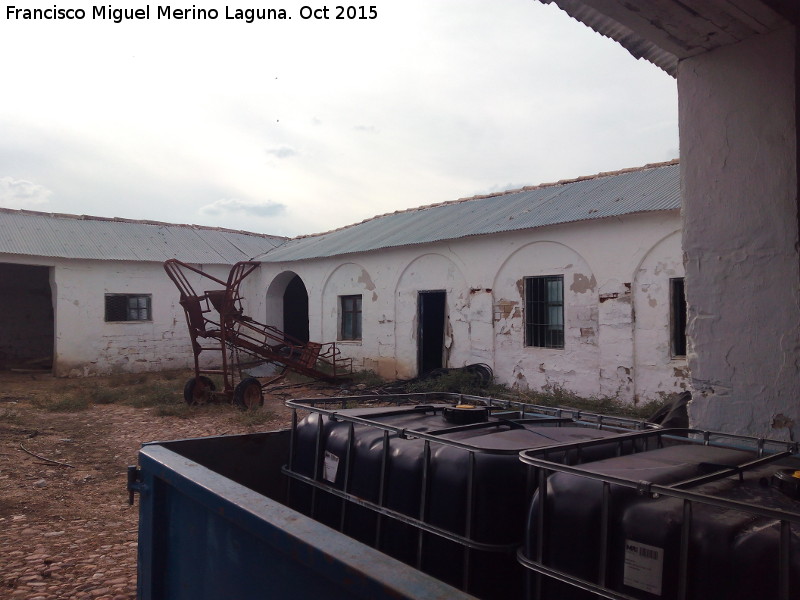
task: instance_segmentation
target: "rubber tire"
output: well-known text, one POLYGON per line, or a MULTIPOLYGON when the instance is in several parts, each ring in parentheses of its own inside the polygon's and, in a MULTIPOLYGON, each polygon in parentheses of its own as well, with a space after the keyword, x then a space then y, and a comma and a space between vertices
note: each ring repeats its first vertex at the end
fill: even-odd
POLYGON ((242 410, 246 410, 262 406, 264 402, 262 386, 258 379, 251 377, 244 379, 234 388, 233 401, 236 406, 242 410))
POLYGON ((215 389, 215 384, 210 378, 203 376, 191 378, 186 382, 183 393, 185 402, 191 406, 208 403, 211 398, 211 394, 215 389))

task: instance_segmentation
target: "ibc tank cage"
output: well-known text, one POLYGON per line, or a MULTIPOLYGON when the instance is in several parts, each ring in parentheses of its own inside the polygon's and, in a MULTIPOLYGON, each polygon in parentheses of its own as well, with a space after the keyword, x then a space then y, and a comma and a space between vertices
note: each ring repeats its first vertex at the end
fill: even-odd
MULTIPOLYGON (((410 394, 370 395, 287 401, 293 412, 289 460, 284 470, 289 482, 289 504, 307 515, 481 598, 520 598, 524 572, 516 562, 516 552, 523 540, 526 509, 537 483, 518 459, 519 450, 578 439, 597 439, 600 443, 584 458, 616 455, 619 445, 608 443, 620 435, 658 427, 642 420, 471 395, 434 392, 410 394)), ((567 462, 579 461, 579 457, 564 457, 567 462)))
POLYGON ((617 600, 755 600, 788 600, 800 598, 800 448, 797 443, 693 429, 656 429, 619 436, 617 443, 629 442, 618 457, 592 462, 564 463, 563 456, 586 456, 597 441, 571 443, 520 452, 520 460, 531 467, 538 484, 530 508, 525 542, 518 551, 518 560, 527 570, 525 599, 532 600, 588 600, 598 598, 617 600), (570 547, 561 547, 566 537, 570 547))

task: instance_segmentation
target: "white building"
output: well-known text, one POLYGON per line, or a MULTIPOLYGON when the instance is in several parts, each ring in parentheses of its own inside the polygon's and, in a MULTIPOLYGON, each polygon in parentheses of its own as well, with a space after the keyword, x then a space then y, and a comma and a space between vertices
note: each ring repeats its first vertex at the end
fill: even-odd
POLYGON ((288 240, 205 228, 57 216, 7 210, 0 213, 0 231, 15 231, 14 243, 3 233, 0 258, 3 340, 0 351, 17 359, 52 352, 54 373, 70 375, 159 369, 191 365, 191 353, 177 290, 164 274, 161 263, 170 257, 197 264, 224 280, 228 265, 257 256, 263 266, 248 279, 245 295, 249 315, 300 338, 337 343, 359 368, 373 370, 388 378, 407 378, 437 367, 485 363, 493 369, 498 381, 526 389, 563 388, 584 395, 607 395, 629 400, 657 398, 687 388, 678 164, 670 163, 398 212, 331 232, 288 240), (122 314, 112 313, 120 301, 122 314))
POLYGON ((440 366, 458 367, 473 363, 489 364, 499 382, 531 389, 560 387, 585 395, 617 395, 627 400, 656 398, 688 388, 684 339, 683 271, 680 238, 679 165, 669 164, 465 200, 385 215, 329 233, 294 239, 262 256, 261 287, 266 290, 264 307, 252 305, 253 315, 294 334, 302 313, 284 317, 283 307, 307 306, 308 336, 316 340, 338 340, 343 353, 357 364, 389 378, 407 378, 440 366))
POLYGON ((176 288, 163 271, 163 262, 171 257, 198 264, 217 277, 226 278, 230 265, 283 243, 282 238, 200 227, 0 209, 0 367, 52 366, 53 373, 62 377, 181 368, 192 364, 189 336, 176 288))

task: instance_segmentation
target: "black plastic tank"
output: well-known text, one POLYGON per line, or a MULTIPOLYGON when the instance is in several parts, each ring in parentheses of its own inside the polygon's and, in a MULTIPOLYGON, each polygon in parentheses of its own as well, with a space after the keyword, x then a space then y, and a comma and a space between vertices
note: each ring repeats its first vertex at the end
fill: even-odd
MULTIPOLYGON (((339 410, 335 415, 312 413, 297 424, 290 473, 318 481, 316 486, 292 482, 291 506, 386 553, 481 598, 519 598, 523 592, 524 571, 516 561, 516 551, 524 536, 526 516, 535 484, 528 467, 518 460, 519 450, 576 442, 618 437, 618 432, 583 427, 568 419, 532 419, 514 420, 492 417, 485 407, 429 405, 422 406, 339 410), (347 501, 331 492, 331 488, 349 494, 347 501)), ((591 450, 583 460, 613 456, 626 446, 612 442, 591 450)))
MULTIPOLYGON (((536 559, 538 536, 543 535, 543 565, 596 584, 603 580, 603 552, 605 556, 604 588, 642 600, 672 600, 683 597, 689 600, 773 600, 778 598, 780 521, 752 513, 752 507, 778 509, 798 517, 800 503, 773 481, 773 475, 782 469, 772 463, 752 468, 731 469, 720 479, 697 483, 691 480, 756 460, 756 452, 722 447, 682 444, 599 461, 584 466, 586 471, 607 476, 608 542, 603 549, 601 534, 604 482, 571 473, 557 472, 548 478, 544 508, 538 491, 531 504, 524 554, 528 559, 536 559), (612 483, 613 478, 664 485, 693 492, 698 500, 686 504, 684 498, 651 493, 612 483), (745 503, 741 511, 702 502, 704 496, 745 503)), ((531 585, 528 597, 544 600, 590 600, 598 596, 544 576, 539 587, 531 585)), ((791 560, 787 566, 790 588, 800 595, 800 528, 791 524, 788 534, 791 560)))
MULTIPOLYGON (((779 599, 780 565, 779 556, 781 525, 779 520, 742 511, 722 508, 700 503, 693 503, 690 516, 686 586, 686 598, 690 600, 713 599, 738 600, 779 599)), ((680 585, 680 549, 682 526, 685 520, 683 500, 663 497, 654 501, 634 504, 623 513, 619 528, 621 542, 616 545, 625 555, 612 558, 611 586, 637 598, 650 598, 654 595, 665 599, 678 598, 680 585)), ((695 492, 759 507, 798 513, 800 504, 771 484, 771 478, 778 469, 772 465, 714 482, 691 488, 695 492)), ((800 598, 800 526, 790 524, 788 576, 790 589, 800 598)))

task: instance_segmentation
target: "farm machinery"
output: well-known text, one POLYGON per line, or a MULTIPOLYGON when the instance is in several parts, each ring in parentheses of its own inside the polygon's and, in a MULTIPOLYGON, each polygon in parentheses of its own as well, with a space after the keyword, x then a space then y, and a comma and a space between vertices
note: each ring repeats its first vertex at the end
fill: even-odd
POLYGON ((187 403, 194 405, 223 399, 245 409, 263 405, 263 389, 281 380, 290 371, 320 380, 335 381, 352 374, 352 359, 343 357, 334 342, 321 343, 298 340, 273 326, 258 322, 244 313, 241 291, 242 282, 261 265, 256 261, 241 261, 232 266, 226 281, 213 276, 196 267, 171 258, 164 263, 164 270, 180 291, 180 303, 184 310, 194 357, 194 376, 185 383, 184 398, 187 403), (200 354, 204 352, 215 352, 220 356, 219 366, 209 368, 201 366, 200 354), (189 281, 193 274, 212 283, 216 288, 197 293, 189 281), (246 372, 265 365, 273 366, 267 377, 253 377, 246 372), (223 382, 223 389, 218 391, 210 375, 220 375, 223 382))

